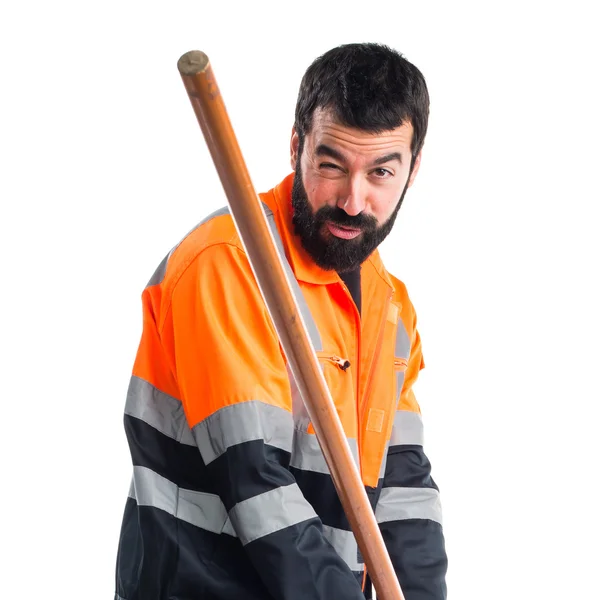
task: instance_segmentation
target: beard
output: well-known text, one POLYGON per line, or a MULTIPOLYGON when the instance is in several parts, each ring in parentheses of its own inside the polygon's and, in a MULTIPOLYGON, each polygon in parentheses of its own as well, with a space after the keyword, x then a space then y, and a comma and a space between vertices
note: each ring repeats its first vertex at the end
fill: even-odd
POLYGON ((342 208, 325 205, 313 213, 303 184, 299 157, 298 156, 292 189, 293 225, 303 247, 320 268, 327 270, 334 270, 340 273, 354 270, 362 264, 388 235, 392 229, 408 186, 408 179, 392 215, 380 226, 375 216, 360 214, 354 216, 348 215, 342 208), (336 225, 360 229, 361 233, 353 239, 344 239, 333 236, 326 227, 327 220, 336 225))

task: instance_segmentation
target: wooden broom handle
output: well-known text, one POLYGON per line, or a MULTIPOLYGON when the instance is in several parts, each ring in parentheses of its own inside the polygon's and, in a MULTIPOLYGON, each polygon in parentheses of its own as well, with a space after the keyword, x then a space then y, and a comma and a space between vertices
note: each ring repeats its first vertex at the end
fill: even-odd
POLYGON ((253 186, 228 116, 207 55, 199 51, 190 51, 178 60, 178 68, 225 191, 233 218, 250 263, 276 329, 277 333, 312 423, 342 504, 366 564, 367 570, 375 586, 378 600, 405 600, 386 548, 325 379, 321 370, 298 306, 286 277, 285 271, 260 201, 253 186))

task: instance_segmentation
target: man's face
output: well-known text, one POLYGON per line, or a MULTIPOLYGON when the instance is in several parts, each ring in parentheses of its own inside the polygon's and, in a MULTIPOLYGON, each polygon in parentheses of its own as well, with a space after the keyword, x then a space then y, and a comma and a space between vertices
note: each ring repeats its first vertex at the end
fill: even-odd
POLYGON ((291 144, 291 161, 295 174, 292 191, 293 223, 304 248, 321 268, 341 272, 355 269, 368 257, 390 232, 407 188, 411 186, 416 176, 420 162, 419 154, 411 171, 411 154, 412 126, 409 122, 393 130, 376 134, 340 125, 327 110, 318 109, 314 114, 311 131, 305 136, 304 146, 300 155, 298 135, 293 130, 291 144))

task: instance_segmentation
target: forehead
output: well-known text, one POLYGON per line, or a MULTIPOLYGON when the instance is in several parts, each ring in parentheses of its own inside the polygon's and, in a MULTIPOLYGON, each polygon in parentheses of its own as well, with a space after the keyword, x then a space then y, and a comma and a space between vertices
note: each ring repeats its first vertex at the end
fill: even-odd
POLYGON ((348 151, 362 154, 379 153, 386 153, 399 150, 402 154, 410 154, 410 149, 413 133, 413 125, 407 121, 397 128, 377 133, 370 132, 342 125, 335 118, 331 110, 317 109, 313 115, 313 120, 311 130, 307 135, 310 145, 315 148, 322 144, 339 148, 348 151))

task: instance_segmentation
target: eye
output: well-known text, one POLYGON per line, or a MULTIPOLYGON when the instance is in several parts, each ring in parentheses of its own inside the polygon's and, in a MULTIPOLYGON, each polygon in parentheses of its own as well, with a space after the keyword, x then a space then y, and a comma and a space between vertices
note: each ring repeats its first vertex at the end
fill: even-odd
POLYGON ((319 167, 322 168, 328 169, 341 170, 341 167, 338 167, 340 166, 333 163, 325 162, 324 163, 320 163, 319 167))
POLYGON ((376 178, 381 179, 385 179, 393 176, 393 174, 390 170, 383 168, 377 168, 372 171, 372 173, 376 178))

